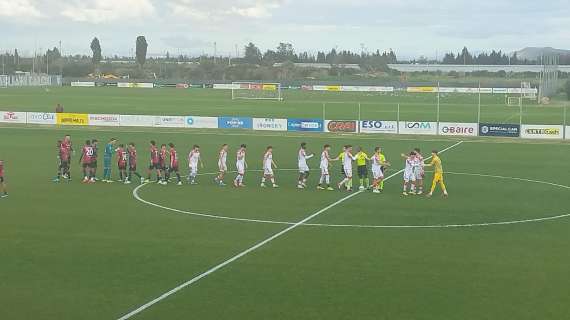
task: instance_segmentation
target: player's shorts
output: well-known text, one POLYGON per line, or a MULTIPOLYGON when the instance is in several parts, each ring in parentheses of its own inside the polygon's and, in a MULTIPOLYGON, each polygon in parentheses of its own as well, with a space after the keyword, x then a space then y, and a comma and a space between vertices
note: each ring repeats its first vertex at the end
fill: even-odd
POLYGON ((96 169, 98 166, 98 161, 96 160, 92 160, 92 162, 90 164, 90 168, 92 168, 96 169))
POLYGON ((329 175, 329 168, 327 167, 321 167, 321 175, 325 176, 329 175))
POLYGON ((345 168, 343 167, 344 170, 343 170, 346 177, 352 177, 353 175, 352 168, 345 168))
POLYGON ((264 168, 264 175, 267 176, 273 176, 274 174, 273 169, 269 167, 265 167, 267 168, 264 168))
POLYGON ((63 168, 69 168, 69 161, 66 161, 60 160, 60 167, 63 168))
POLYGON ((151 163, 149 166, 149 170, 155 170, 153 169, 160 170, 160 164, 158 163, 151 163))
POLYGON ((196 175, 198 172, 198 167, 197 165, 195 166, 191 166, 189 167, 190 171, 190 172, 192 175, 196 175))
POLYGON ((179 166, 177 165, 173 166, 172 166, 168 168, 168 171, 171 172, 179 172, 179 166))
POLYGON ((437 183, 438 182, 442 182, 443 180, 443 173, 434 173, 433 181, 437 183))
POLYGON ((89 168, 93 168, 92 167, 91 161, 90 163, 82 163, 82 167, 85 169, 89 168))
POLYGON ((111 168, 112 160, 111 158, 105 158, 104 161, 104 168, 111 168))
POLYGON ((5 181, 4 177, 2 176, 0 176, 0 183, 4 183, 5 181))
POLYGON ((416 180, 416 176, 413 171, 404 171, 404 181, 407 182, 415 182, 416 180))
POLYGON ((384 175, 381 167, 374 167, 373 165, 372 170, 373 178, 377 180, 380 179, 384 178, 384 175))
POLYGON ((227 172, 227 164, 219 162, 218 163, 218 167, 220 172, 227 172))
POLYGON ((306 165, 302 165, 304 166, 299 166, 299 172, 301 173, 305 173, 310 171, 309 167, 306 165))
POLYGON ((136 164, 134 165, 129 165, 129 171, 133 171, 131 172, 137 171, 137 166, 136 164))
POLYGON ((238 162, 237 164, 236 162, 236 167, 238 174, 243 175, 245 174, 245 164, 243 163, 238 162))
POLYGON ((340 169, 341 175, 347 176, 346 175, 346 174, 345 170, 343 166, 341 166, 341 171, 340 169))
POLYGON ((126 170, 126 163, 118 163, 118 169, 121 170, 126 170))
POLYGON ((368 176, 367 167, 368 166, 358 166, 357 169, 357 171, 359 178, 366 178, 368 176))

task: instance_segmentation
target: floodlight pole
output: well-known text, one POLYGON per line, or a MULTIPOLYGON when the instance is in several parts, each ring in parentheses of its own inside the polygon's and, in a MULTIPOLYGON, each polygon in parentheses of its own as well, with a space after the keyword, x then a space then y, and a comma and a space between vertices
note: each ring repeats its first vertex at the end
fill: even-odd
POLYGON ((323 103, 322 115, 323 123, 326 121, 326 105, 327 104, 323 103))
POLYGON ((523 91, 522 85, 522 81, 521 83, 521 94, 519 102, 520 109, 519 116, 519 124, 522 128, 523 109, 522 100, 523 100, 522 89, 523 91))
POLYGON ((361 118, 361 104, 359 101, 358 106, 358 121, 360 124, 361 118))
POLYGON ((481 118, 481 83, 479 80, 479 87, 478 104, 478 109, 477 122, 479 125, 481 118))
POLYGON ((564 106, 563 109, 563 139, 567 138, 566 137, 566 127, 567 119, 566 121, 567 113, 567 106, 564 106))
POLYGON ((437 116, 436 114, 437 122, 436 126, 437 130, 437 134, 439 134, 439 130, 440 114, 440 84, 438 80, 437 87, 437 116))
POLYGON ((400 132, 400 128, 399 130, 400 126, 399 127, 400 119, 400 105, 398 102, 397 107, 397 134, 401 133, 400 132))

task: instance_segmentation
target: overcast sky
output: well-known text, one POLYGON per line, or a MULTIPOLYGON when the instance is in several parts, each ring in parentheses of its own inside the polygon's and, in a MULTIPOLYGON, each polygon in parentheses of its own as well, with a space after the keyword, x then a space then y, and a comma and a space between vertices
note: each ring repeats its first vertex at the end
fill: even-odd
POLYGON ((184 53, 189 54, 214 53, 213 42, 217 42, 218 53, 235 55, 236 44, 240 49, 251 40, 263 50, 274 47, 280 42, 292 42, 297 51, 337 48, 360 51, 362 46, 369 50, 393 48, 400 57, 413 57, 421 55, 435 57, 451 50, 458 51, 465 45, 475 51, 497 48, 510 52, 528 46, 550 46, 570 50, 570 8, 568 0, 531 1, 527 0, 446 0, 439 1, 405 0, 0 0, 0 50, 20 48, 22 52, 30 54, 36 48, 56 47, 61 40, 64 53, 90 53, 89 44, 94 35, 100 39, 104 55, 129 54, 134 46, 136 36, 145 35, 149 44, 149 54, 159 55, 169 51, 173 54, 184 53))

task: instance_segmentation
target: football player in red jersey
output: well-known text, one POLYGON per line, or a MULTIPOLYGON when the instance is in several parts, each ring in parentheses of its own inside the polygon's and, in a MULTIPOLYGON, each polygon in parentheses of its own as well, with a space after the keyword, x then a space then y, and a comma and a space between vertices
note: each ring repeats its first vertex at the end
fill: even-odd
MULTIPOLYGON (((72 160, 71 157, 73 155, 75 155, 75 152, 72 145, 71 137, 68 133, 67 135, 65 135, 62 143, 63 147, 67 149, 67 153, 69 154, 69 163, 70 165, 72 160)), ((71 181, 71 173, 69 169, 69 167, 66 173, 68 181, 71 181)))
POLYGON ((128 147, 128 159, 129 167, 128 178, 125 182, 125 184, 130 184, 132 181, 132 174, 134 174, 141 179, 141 185, 145 182, 144 178, 137 172, 137 153, 135 145, 132 141, 128 147))
POLYGON ((94 150, 89 139, 88 139, 82 149, 82 153, 80 157, 79 162, 82 166, 84 175, 83 183, 91 183, 95 182, 93 175, 92 166, 93 156, 94 150))
POLYGON ((167 162, 167 155, 168 153, 166 144, 162 144, 159 153, 159 172, 162 179, 159 182, 159 184, 163 184, 163 185, 167 184, 167 173, 168 169, 167 162))
POLYGON ((179 171, 179 161, 178 157, 177 152, 173 143, 169 143, 170 153, 170 163, 168 171, 168 177, 173 171, 176 175, 177 179, 177 183, 178 185, 182 185, 181 177, 179 171))
POLYGON ((0 160, 0 198, 4 198, 8 197, 7 186, 5 181, 4 172, 4 161, 2 160, 0 160))
POLYGON ((128 155, 125 149, 123 144, 119 144, 118 148, 114 151, 116 151, 118 168, 119 172, 120 182, 126 182, 127 180, 127 167, 128 155))
POLYGON ((151 182, 151 175, 153 170, 156 170, 157 182, 160 182, 160 169, 159 152, 155 141, 150 141, 150 164, 147 173, 148 173, 147 180, 151 182))
POLYGON ((60 163, 59 167, 58 176, 56 180, 56 183, 60 181, 61 177, 65 178, 69 180, 70 161, 71 157, 70 150, 62 141, 59 145, 59 150, 58 154, 60 163))

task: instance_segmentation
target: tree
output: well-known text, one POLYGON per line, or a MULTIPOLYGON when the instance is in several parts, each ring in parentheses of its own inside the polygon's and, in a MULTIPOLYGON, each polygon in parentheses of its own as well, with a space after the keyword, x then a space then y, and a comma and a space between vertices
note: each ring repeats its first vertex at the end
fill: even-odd
POLYGON ((92 58, 92 63, 96 66, 98 66, 100 63, 102 59, 100 42, 99 41, 97 37, 95 37, 92 41, 90 47, 93 53, 92 58))
POLYGON ((245 61, 250 64, 259 64, 261 60, 262 55, 260 50, 256 45, 251 42, 246 46, 245 47, 245 61))
POLYGON ((290 43, 284 43, 280 42, 277 48, 277 56, 278 56, 280 60, 284 61, 285 60, 293 61, 295 57, 294 56, 294 52, 293 45, 290 43))
POLYGON ((138 36, 136 40, 136 60, 140 67, 141 68, 142 68, 146 61, 147 50, 148 46, 147 42, 144 36, 138 36))

